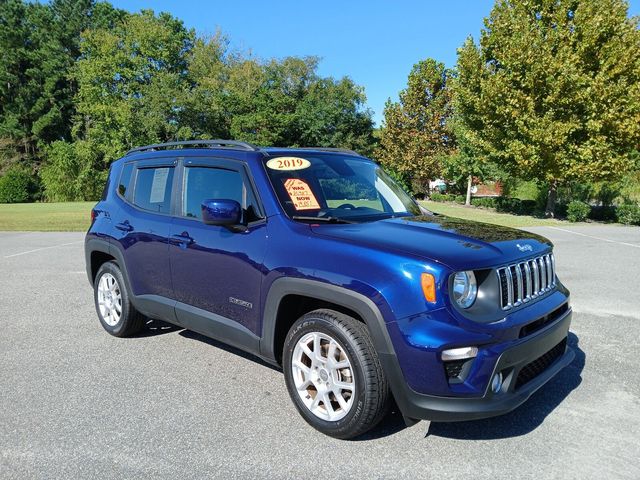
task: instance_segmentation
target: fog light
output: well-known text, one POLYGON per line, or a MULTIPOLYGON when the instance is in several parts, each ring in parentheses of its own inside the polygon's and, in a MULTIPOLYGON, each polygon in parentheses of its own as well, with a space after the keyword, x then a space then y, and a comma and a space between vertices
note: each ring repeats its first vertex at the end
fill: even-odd
POLYGON ((473 346, 471 347, 464 347, 445 350, 442 353, 441 357, 443 361, 447 361, 462 360, 476 357, 478 352, 478 348, 473 346))
POLYGON ((491 389, 493 393, 497 393, 501 390, 503 382, 502 372, 499 372, 494 375, 492 379, 491 385, 491 389))

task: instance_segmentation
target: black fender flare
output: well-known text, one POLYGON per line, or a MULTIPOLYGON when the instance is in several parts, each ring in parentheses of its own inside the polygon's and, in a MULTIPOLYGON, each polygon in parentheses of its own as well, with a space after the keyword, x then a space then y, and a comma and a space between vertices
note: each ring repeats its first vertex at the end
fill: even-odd
POLYGON ((360 293, 335 285, 315 280, 285 277, 275 280, 270 288, 265 302, 260 349, 262 357, 272 362, 276 362, 276 356, 274 350, 277 315, 281 300, 286 296, 292 294, 306 296, 335 304, 349 309, 357 313, 364 321, 367 326, 374 346, 378 354, 381 364, 386 375, 393 395, 400 410, 403 414, 409 410, 408 399, 409 388, 406 383, 388 331, 386 323, 378 307, 371 299, 360 293))
POLYGON ((375 303, 364 295, 342 287, 320 281, 296 278, 280 278, 272 283, 266 298, 263 316, 261 348, 262 355, 268 358, 276 359, 275 344, 275 335, 278 310, 282 299, 288 295, 300 295, 332 303, 349 309, 357 313, 366 323, 376 350, 380 353, 394 354, 394 350, 383 317, 375 303))
POLYGON ((104 239, 96 238, 91 238, 86 240, 85 245, 85 252, 86 268, 89 282, 93 287, 94 274, 98 272, 92 272, 92 264, 91 257, 94 252, 102 252, 114 258, 120 269, 125 279, 126 286, 130 297, 133 297, 131 289, 130 282, 126 266, 122 252, 108 241, 104 239))

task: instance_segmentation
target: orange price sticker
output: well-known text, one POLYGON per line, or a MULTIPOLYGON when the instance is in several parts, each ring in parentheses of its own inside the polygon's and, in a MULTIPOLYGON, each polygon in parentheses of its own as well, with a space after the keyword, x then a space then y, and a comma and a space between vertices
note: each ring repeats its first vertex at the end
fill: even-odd
POLYGON ((287 179, 284 185, 291 199, 296 210, 307 210, 320 209, 320 206, 311 189, 307 183, 299 179, 287 179))

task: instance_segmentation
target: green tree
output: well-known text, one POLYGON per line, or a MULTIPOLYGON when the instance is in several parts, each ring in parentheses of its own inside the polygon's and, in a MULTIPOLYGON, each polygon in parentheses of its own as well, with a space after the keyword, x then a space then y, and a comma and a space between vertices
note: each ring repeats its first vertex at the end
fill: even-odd
POLYGON ((259 144, 283 146, 338 146, 370 153, 373 144, 371 112, 365 108, 364 90, 347 78, 337 79, 320 77, 317 72, 318 58, 310 57, 263 61, 228 49, 228 40, 221 33, 209 38, 198 38, 177 19, 165 13, 157 15, 150 10, 132 14, 113 8, 109 3, 92 0, 52 0, 46 4, 21 0, 0 0, 0 175, 18 165, 24 172, 40 173, 47 198, 60 200, 93 199, 98 195, 110 163, 130 148, 138 145, 174 140, 217 137, 248 140, 259 144))
POLYGON ((58 42, 51 33, 54 29, 54 17, 51 7, 36 3, 27 3, 17 0, 0 2, 0 84, 0 136, 12 143, 15 154, 10 156, 18 160, 36 161, 36 149, 38 140, 50 138, 57 130, 64 130, 61 109, 56 93, 60 85, 64 80, 64 54, 57 51, 58 42))
POLYGON ((245 60, 233 67, 230 84, 231 136, 261 145, 288 146, 295 136, 296 124, 296 109, 308 90, 310 84, 316 80, 317 57, 300 58, 289 57, 280 61, 272 60, 263 64, 251 59, 245 60), (253 82, 247 77, 254 76, 253 82))
POLYGON ((481 91, 478 76, 473 74, 482 69, 482 62, 478 49, 468 48, 468 43, 472 41, 468 39, 463 48, 459 50, 456 69, 456 74, 451 83, 452 95, 453 115, 451 125, 455 133, 458 149, 455 153, 443 158, 443 168, 445 177, 460 182, 465 182, 467 186, 465 204, 470 206, 472 182, 473 177, 485 178, 489 171, 493 170, 481 150, 475 147, 476 143, 473 136, 478 132, 468 126, 481 128, 482 124, 477 112, 478 104, 481 100, 481 91))
MULTIPOLYGON (((235 60, 235 56, 228 51, 229 40, 219 31, 215 36, 196 38, 192 48, 187 54, 187 62, 188 66, 187 79, 190 93, 185 97, 181 119, 182 125, 189 130, 193 138, 230 138, 229 89, 231 66, 235 60)), ((253 80, 250 75, 245 79, 249 82, 253 80)))
POLYGON ((454 181, 457 185, 466 184, 466 194, 465 205, 471 205, 471 193, 474 176, 480 176, 481 172, 480 165, 472 158, 465 156, 459 149, 453 153, 440 158, 443 177, 449 181, 454 181))
POLYGON ((441 158, 454 152, 455 146, 455 139, 450 123, 452 111, 450 81, 453 73, 442 64, 432 59, 427 59, 416 64, 409 75, 407 88, 399 93, 399 103, 388 100, 385 106, 383 125, 380 136, 380 143, 375 155, 383 164, 399 174, 409 176, 417 190, 425 192, 428 180, 437 178, 441 171, 441 158))
POLYGON ((156 16, 152 11, 146 10, 138 14, 129 15, 113 29, 93 29, 84 33, 81 47, 82 55, 76 66, 75 75, 80 89, 76 98, 78 115, 74 127, 75 137, 91 141, 99 146, 107 165, 127 149, 137 145, 175 139, 178 134, 184 98, 188 94, 186 80, 186 53, 191 49, 195 34, 185 28, 181 21, 165 13, 156 16))
POLYGON ((72 131, 73 142, 55 141, 48 150, 48 158, 42 176, 47 197, 63 200, 93 199, 98 195, 110 163, 134 146, 171 140, 184 136, 191 136, 191 130, 184 131, 181 120, 188 91, 186 76, 187 66, 186 57, 193 44, 195 33, 185 28, 182 22, 167 14, 156 15, 148 10, 139 14, 127 15, 110 28, 94 28, 84 32, 80 48, 81 55, 75 66, 74 79, 78 85, 78 92, 74 98, 77 112, 72 131))
POLYGON ((514 176, 546 182, 548 189, 546 214, 553 215, 558 185, 571 180, 593 181, 610 179, 632 168, 631 151, 640 144, 640 36, 637 19, 627 18, 627 3, 623 0, 524 0, 519 2, 499 0, 486 20, 479 46, 468 40, 459 52, 459 81, 456 87, 456 105, 460 128, 458 134, 463 149, 470 155, 487 159, 514 176))
POLYGON ((362 88, 346 77, 339 80, 320 77, 317 73, 318 59, 314 57, 288 57, 281 60, 274 59, 264 62, 240 54, 227 52, 227 40, 219 34, 210 40, 197 40, 189 62, 189 76, 194 85, 187 110, 197 136, 223 136, 251 142, 260 145, 289 146, 328 146, 350 148, 369 154, 373 143, 373 124, 370 111, 364 107, 366 99, 362 88))
POLYGON ((74 98, 77 87, 70 73, 79 54, 80 33, 87 28, 96 25, 108 26, 113 18, 122 13, 106 3, 97 4, 92 0, 54 0, 47 4, 14 0, 0 1, 0 107, 0 136, 4 145, 11 143, 11 148, 0 159, 0 163, 29 163, 38 165, 41 159, 40 151, 43 146, 59 139, 70 139, 72 117, 75 113, 74 98))
POLYGON ((351 79, 345 77, 339 80, 331 78, 319 78, 309 86, 308 91, 296 108, 297 120, 297 137, 291 141, 292 146, 306 146, 339 147, 352 149, 366 155, 372 154, 374 142, 372 112, 365 107, 366 98, 363 88, 355 84, 351 79))

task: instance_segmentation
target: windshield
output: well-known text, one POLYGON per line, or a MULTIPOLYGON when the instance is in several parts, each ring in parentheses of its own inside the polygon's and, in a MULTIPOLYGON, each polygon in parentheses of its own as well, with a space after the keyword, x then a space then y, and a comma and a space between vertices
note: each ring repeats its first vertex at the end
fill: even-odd
POLYGON ((281 204, 289 216, 296 220, 304 221, 363 222, 398 216, 419 215, 420 209, 410 196, 406 193, 376 164, 369 160, 346 155, 323 154, 266 158, 266 170, 281 204))

